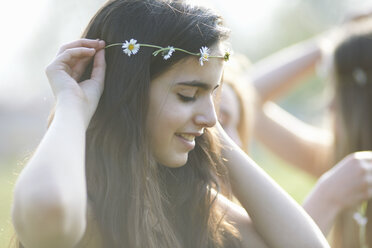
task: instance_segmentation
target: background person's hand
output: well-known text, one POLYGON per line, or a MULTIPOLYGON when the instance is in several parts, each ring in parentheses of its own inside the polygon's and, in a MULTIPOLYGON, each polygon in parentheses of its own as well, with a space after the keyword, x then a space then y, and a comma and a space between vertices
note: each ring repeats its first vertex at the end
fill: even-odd
POLYGON ((320 228, 324 235, 328 235, 329 232, 334 223, 335 219, 341 211, 349 210, 354 211, 357 206, 363 201, 372 198, 372 151, 364 151, 350 154, 342 160, 330 170, 322 175, 315 186, 312 191, 304 201, 303 206, 306 211, 314 220, 320 228))
POLYGON ((106 68, 104 52, 105 43, 104 41, 84 39, 82 39, 63 45, 60 49, 56 57, 51 64, 47 66, 46 71, 47 76, 57 102, 57 104, 71 104, 75 107, 80 108, 83 112, 86 123, 89 123, 90 120, 95 111, 104 88, 105 68, 106 68), (90 78, 81 82, 78 81, 81 77, 88 64, 94 57, 92 73, 90 78))
POLYGON ((337 165, 323 175, 319 180, 318 184, 320 184, 325 198, 329 200, 329 203, 341 210, 344 209, 349 208, 361 203, 362 201, 370 199, 372 196, 372 152, 368 151, 358 152, 349 155, 338 163, 337 165))

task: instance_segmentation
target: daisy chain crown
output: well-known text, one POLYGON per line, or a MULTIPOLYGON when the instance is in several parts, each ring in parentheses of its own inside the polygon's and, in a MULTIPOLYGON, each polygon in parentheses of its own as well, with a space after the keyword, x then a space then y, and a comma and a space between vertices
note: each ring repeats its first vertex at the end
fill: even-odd
POLYGON ((127 40, 123 43, 117 43, 111 44, 106 46, 105 49, 110 47, 117 46, 121 46, 123 50, 123 53, 127 54, 129 56, 137 54, 141 46, 142 47, 149 47, 158 49, 153 52, 153 56, 157 56, 160 52, 162 55, 164 60, 168 60, 172 55, 175 51, 180 51, 186 53, 190 55, 198 56, 200 65, 203 66, 204 62, 209 60, 209 58, 221 58, 227 61, 229 60, 230 52, 226 51, 224 55, 222 56, 211 56, 210 54, 210 50, 208 47, 204 46, 200 48, 199 53, 193 53, 186 50, 180 48, 176 48, 172 46, 163 47, 155 45, 149 44, 141 44, 136 42, 138 41, 134 39, 130 39, 129 43, 127 40))

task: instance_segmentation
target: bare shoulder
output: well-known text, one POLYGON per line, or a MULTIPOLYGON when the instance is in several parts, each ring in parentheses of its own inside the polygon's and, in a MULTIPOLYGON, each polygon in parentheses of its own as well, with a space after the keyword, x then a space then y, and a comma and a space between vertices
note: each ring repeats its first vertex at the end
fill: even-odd
POLYGON ((224 210, 229 221, 235 225, 239 232, 242 240, 242 247, 246 248, 250 247, 261 248, 266 248, 268 247, 265 243, 260 235, 256 231, 250 218, 244 208, 234 203, 222 195, 218 193, 217 200, 217 204, 224 210))
POLYGON ((95 215, 94 215, 92 207, 90 202, 88 200, 87 209, 87 226, 83 237, 76 247, 77 248, 103 248, 101 236, 99 230, 95 215))

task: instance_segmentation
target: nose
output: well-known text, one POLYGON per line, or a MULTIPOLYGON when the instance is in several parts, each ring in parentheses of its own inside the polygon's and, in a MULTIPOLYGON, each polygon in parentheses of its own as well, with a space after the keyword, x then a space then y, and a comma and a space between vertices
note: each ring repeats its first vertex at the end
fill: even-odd
POLYGON ((198 125, 204 127, 212 127, 216 124, 217 120, 217 116, 216 111, 214 105, 213 97, 212 96, 208 96, 206 100, 201 102, 197 107, 195 116, 194 120, 196 125, 198 125))

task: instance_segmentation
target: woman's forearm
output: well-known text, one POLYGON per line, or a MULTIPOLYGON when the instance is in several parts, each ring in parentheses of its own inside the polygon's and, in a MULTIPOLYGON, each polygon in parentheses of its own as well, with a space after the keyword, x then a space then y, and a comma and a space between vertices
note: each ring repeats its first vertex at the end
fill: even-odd
POLYGON ((321 57, 321 51, 315 39, 312 39, 284 49, 256 63, 250 71, 250 78, 257 91, 262 102, 274 99, 276 97, 281 95, 290 89, 299 79, 313 71, 316 63, 321 57))
POLYGON ((330 168, 329 159, 332 147, 333 141, 332 133, 328 130, 315 127, 308 124, 298 119, 272 102, 268 102, 255 112, 254 134, 255 138, 273 152, 291 164, 311 174, 316 177, 319 177, 330 168))
POLYGON ((323 190, 321 185, 316 185, 313 190, 305 200, 303 204, 303 207, 307 213, 311 216, 325 236, 327 236, 329 232, 332 227, 336 217, 340 211, 340 208, 335 205, 336 204, 331 204, 325 196, 324 190, 323 190))
POLYGON ((80 239, 85 229, 85 216, 87 199, 85 173, 85 133, 86 125, 79 110, 71 104, 58 103, 53 121, 34 154, 20 175, 15 187, 13 209, 12 213, 14 225, 19 238, 26 247, 59 247, 58 243, 63 247, 70 247, 80 239))
POLYGON ((316 225, 300 206, 287 194, 260 168, 241 150, 237 147, 219 127, 224 148, 223 151, 224 158, 226 159, 234 195, 237 197, 250 216, 257 231, 264 239, 267 244, 271 247, 328 247, 326 240, 316 225))

